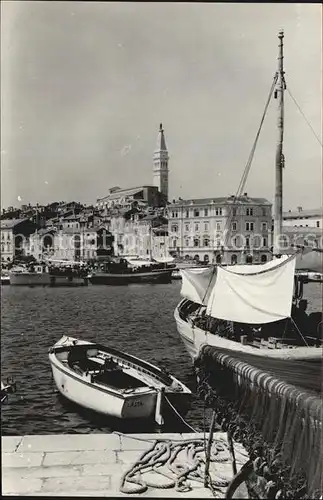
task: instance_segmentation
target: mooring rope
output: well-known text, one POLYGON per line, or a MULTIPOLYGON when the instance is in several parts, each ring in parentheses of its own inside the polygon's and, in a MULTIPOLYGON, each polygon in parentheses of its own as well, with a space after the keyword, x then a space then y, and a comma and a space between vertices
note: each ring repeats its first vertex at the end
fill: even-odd
MULTIPOLYGON (((192 488, 188 481, 191 480, 204 483, 204 469, 203 464, 205 464, 204 447, 204 443, 203 439, 194 439, 183 439, 179 442, 165 440, 155 440, 151 448, 143 452, 137 462, 133 465, 122 475, 120 485, 120 492, 127 494, 137 494, 144 493, 150 487, 162 489, 174 488, 180 492, 190 491, 192 488), (150 472, 154 472, 168 479, 165 483, 154 482, 142 476, 150 472), (184 458, 180 459, 178 455, 182 452, 184 458), (130 483, 136 486, 129 487, 125 484, 130 483)), ((227 443, 221 439, 214 439, 210 457, 210 461, 216 463, 222 463, 230 460, 230 455, 227 443)), ((216 473, 216 478, 213 478, 209 483, 211 490, 225 488, 229 485, 229 479, 216 473)))

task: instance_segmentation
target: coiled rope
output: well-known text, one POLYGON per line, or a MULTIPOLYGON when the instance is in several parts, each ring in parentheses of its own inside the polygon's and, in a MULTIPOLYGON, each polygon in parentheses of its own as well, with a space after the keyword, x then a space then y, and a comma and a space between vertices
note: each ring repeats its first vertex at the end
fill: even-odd
MULTIPOLYGON (((192 489, 189 480, 192 480, 204 483, 204 471, 205 457, 204 452, 205 448, 203 439, 198 438, 179 441, 175 442, 168 440, 155 440, 151 448, 144 452, 140 457, 137 462, 133 465, 122 475, 120 485, 120 492, 127 494, 137 494, 144 493, 150 487, 162 489, 175 488, 179 492, 186 492, 192 489), (150 472, 154 472, 166 478, 169 481, 162 483, 157 483, 142 476, 150 472), (180 459, 179 455, 182 451, 184 458, 180 459), (127 486, 128 482, 136 486, 127 486)), ((222 463, 230 461, 230 454, 227 443, 221 439, 214 439, 210 456, 210 462, 215 462, 222 463)), ((227 488, 230 481, 226 478, 216 473, 216 478, 212 478, 208 483, 212 491, 227 488)))

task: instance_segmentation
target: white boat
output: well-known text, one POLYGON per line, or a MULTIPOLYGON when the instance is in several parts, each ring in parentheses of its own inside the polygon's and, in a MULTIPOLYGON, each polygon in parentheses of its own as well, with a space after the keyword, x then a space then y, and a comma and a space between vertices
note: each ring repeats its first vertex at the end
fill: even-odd
POLYGON ((48 352, 54 379, 58 390, 65 397, 83 407, 105 415, 125 419, 141 419, 155 417, 156 423, 163 423, 164 409, 167 413, 168 401, 179 412, 183 414, 188 410, 191 391, 182 383, 171 375, 145 361, 111 347, 107 347, 94 343, 63 336, 48 352))
POLYGON ((1 285, 10 285, 10 277, 9 273, 5 272, 7 271, 2 271, 1 274, 1 285))
POLYGON ((41 264, 37 265, 30 266, 21 266, 13 268, 10 273, 10 281, 11 285, 16 286, 49 286, 51 283, 50 277, 47 266, 41 264))
POLYGON ((13 379, 8 378, 5 384, 1 379, 1 390, 0 394, 1 398, 1 404, 6 403, 8 399, 8 395, 12 393, 16 392, 16 384, 13 380, 13 379))
POLYGON ((12 269, 10 273, 10 283, 15 286, 77 286, 88 285, 87 272, 83 263, 70 261, 47 260, 46 262, 37 264, 32 263, 28 265, 18 266, 12 269))
MULTIPOLYGON (((192 359, 197 357, 203 345, 211 345, 229 354, 244 353, 264 358, 272 358, 284 360, 304 360, 320 364, 322 359, 322 342, 321 338, 322 320, 321 312, 306 314, 306 301, 302 300, 302 290, 295 278, 295 269, 303 269, 322 273, 322 248, 306 248, 297 250, 293 255, 281 255, 280 240, 282 233, 282 175, 284 164, 283 147, 283 95, 286 87, 283 68, 283 32, 279 36, 279 67, 274 79, 264 116, 276 84, 275 97, 279 97, 278 141, 276 155, 276 183, 274 233, 274 256, 272 261, 258 265, 249 264, 243 265, 213 266, 208 269, 183 269, 181 294, 184 299, 180 302, 175 311, 175 319, 178 331, 192 359)), ((239 199, 250 168, 247 164, 236 199, 239 199)), ((261 123, 254 146, 255 149, 261 128, 261 123)))

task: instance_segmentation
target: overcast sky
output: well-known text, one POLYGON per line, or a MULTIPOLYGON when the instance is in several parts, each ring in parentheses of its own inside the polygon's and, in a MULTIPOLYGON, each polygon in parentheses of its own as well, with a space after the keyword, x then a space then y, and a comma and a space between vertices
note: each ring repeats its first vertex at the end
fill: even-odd
MULTIPOLYGON (((4 0, 1 4, 1 207, 26 203, 45 203, 56 200, 78 200, 89 203, 105 195, 112 186, 129 187, 152 183, 152 157, 160 122, 163 123, 170 159, 170 198, 226 196, 235 193, 254 140, 277 65, 278 30, 285 29, 285 65, 287 85, 319 136, 322 130, 322 10, 319 4, 229 4, 50 2, 12 2, 4 0)), ((316 208, 322 204, 322 149, 286 92, 284 210, 299 206, 316 208)), ((273 199, 275 162, 277 101, 272 100, 246 188, 249 195, 273 199)))

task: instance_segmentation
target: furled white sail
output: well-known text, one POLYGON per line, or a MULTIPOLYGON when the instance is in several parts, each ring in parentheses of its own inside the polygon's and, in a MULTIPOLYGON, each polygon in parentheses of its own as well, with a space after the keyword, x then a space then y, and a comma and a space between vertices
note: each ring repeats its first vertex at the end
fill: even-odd
POLYGON ((213 286, 207 305, 207 314, 216 318, 245 323, 261 324, 276 321, 290 316, 292 304, 293 291, 296 256, 283 256, 279 259, 275 259, 263 265, 257 265, 218 267, 216 280, 213 286))
POLYGON ((216 268, 211 267, 209 268, 201 268, 181 269, 182 279, 181 296, 190 300, 197 303, 206 305, 209 296, 212 290, 213 285, 216 277, 216 268))

